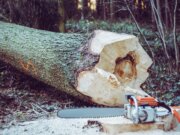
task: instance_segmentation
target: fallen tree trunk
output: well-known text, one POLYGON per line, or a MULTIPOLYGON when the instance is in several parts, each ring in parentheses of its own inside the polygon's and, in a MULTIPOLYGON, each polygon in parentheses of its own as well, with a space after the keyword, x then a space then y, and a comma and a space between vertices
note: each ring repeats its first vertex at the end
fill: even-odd
POLYGON ((140 85, 145 81, 148 76, 147 70, 152 63, 151 59, 146 53, 139 43, 137 38, 135 36, 124 34, 118 34, 106 31, 98 30, 89 35, 67 33, 69 34, 61 33, 56 33, 38 30, 8 23, 0 22, 0 60, 4 61, 8 63, 27 74, 31 75, 31 76, 73 96, 84 100, 106 105, 113 106, 124 104, 125 100, 124 95, 128 93, 132 93, 140 95, 144 95, 147 94, 140 89, 140 85), (128 89, 126 86, 132 87, 128 89))

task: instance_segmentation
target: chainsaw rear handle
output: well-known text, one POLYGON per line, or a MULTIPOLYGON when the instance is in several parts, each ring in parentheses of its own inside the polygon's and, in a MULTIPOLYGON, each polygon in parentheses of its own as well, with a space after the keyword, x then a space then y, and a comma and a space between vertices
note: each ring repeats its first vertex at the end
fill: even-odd
POLYGON ((159 101, 156 103, 158 103, 158 107, 162 107, 168 110, 170 114, 171 112, 172 114, 172 111, 170 107, 163 102, 159 101))

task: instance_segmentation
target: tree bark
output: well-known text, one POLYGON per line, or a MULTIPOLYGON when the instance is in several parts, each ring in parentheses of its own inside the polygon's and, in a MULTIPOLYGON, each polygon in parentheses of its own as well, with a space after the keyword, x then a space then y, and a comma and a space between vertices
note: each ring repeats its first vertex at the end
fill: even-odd
POLYGON ((59 20, 59 31, 61 32, 65 32, 65 21, 66 23, 65 15, 64 2, 64 0, 59 0, 58 3, 58 12, 60 17, 59 20))
POLYGON ((88 4, 88 0, 82 0, 82 10, 83 18, 86 19, 88 18, 88 7, 89 9, 88 4))
POLYGON ((34 29, 8 23, 0 22, 0 60, 9 63, 21 71, 39 80, 73 96, 83 100, 110 106, 116 106, 124 104, 126 102, 125 98, 125 94, 148 95, 140 89, 140 85, 145 81, 148 76, 147 70, 152 63, 152 61, 139 43, 137 38, 133 35, 121 34, 98 30, 89 35, 69 33, 56 33, 39 30, 34 29))
POLYGON ((106 2, 107 1, 103 0, 103 19, 106 20, 106 2))
POLYGON ((169 1, 165 0, 165 12, 164 10, 165 14, 165 23, 167 31, 169 31, 168 27, 169 29, 169 22, 168 9, 168 5, 169 7, 168 2, 169 1))
POLYGON ((176 27, 176 19, 177 5, 178 4, 177 0, 175 0, 174 12, 173 21, 173 39, 175 51, 176 66, 176 70, 178 74, 180 60, 179 55, 180 57, 179 50, 179 46, 177 44, 176 27))
POLYGON ((112 22, 114 19, 114 0, 110 0, 110 18, 112 22))
POLYGON ((156 0, 156 3, 157 11, 161 20, 162 20, 161 8, 160 4, 160 0, 156 0))

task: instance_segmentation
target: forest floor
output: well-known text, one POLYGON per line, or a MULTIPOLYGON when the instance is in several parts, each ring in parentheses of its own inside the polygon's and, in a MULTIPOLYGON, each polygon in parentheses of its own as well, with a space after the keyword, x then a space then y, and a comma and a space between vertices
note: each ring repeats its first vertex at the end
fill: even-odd
MULTIPOLYGON (((79 134, 84 134, 82 133, 91 134, 99 133, 96 127, 85 130, 82 128, 86 120, 81 121, 77 120, 73 121, 69 120, 69 122, 64 128, 65 120, 57 118, 56 114, 59 109, 67 108, 72 107, 78 107, 93 106, 73 98, 73 97, 60 92, 51 87, 44 84, 28 76, 27 76, 8 65, 0 61, 0 132, 3 131, 3 134, 14 134, 15 130, 20 131, 16 133, 20 133, 29 134, 33 128, 38 127, 39 130, 36 133, 36 130, 31 133, 34 134, 52 134, 50 133, 57 134, 61 133, 64 134, 73 134, 70 131, 79 134), (60 132, 60 129, 64 129, 64 131, 60 132), (56 122, 56 126, 52 123, 56 122), (77 125, 72 124, 74 123, 78 123, 77 125)), ((151 95, 157 97, 162 100, 164 100, 170 105, 180 105, 180 75, 173 73, 168 73, 166 69, 167 65, 165 64, 166 62, 160 61, 159 65, 149 68, 150 76, 147 80, 142 86, 143 89, 151 95)), ((158 131, 158 135, 165 134, 163 131, 158 131)), ((147 130, 146 134, 150 134, 147 130)), ((172 134, 176 134, 174 131, 172 134)))
POLYGON ((32 78, 21 73, 10 66, 2 62, 0 62, 0 75, 1 73, 0 80, 0 129, 7 128, 20 122, 30 121, 33 120, 52 117, 55 116, 58 110, 61 109, 69 107, 77 107, 90 106, 88 104, 78 100, 70 96, 60 92, 51 87, 44 84, 32 78))

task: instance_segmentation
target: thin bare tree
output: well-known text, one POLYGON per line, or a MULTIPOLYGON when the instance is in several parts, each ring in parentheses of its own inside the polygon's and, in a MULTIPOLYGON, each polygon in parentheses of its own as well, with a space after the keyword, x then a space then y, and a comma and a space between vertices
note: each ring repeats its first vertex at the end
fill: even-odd
POLYGON ((172 27, 172 23, 173 25, 172 18, 172 14, 171 14, 168 0, 165 0, 165 10, 164 8, 165 12, 164 10, 165 14, 165 18, 166 32, 168 32, 172 27))
POLYGON ((178 72, 179 66, 179 61, 180 63, 179 56, 179 48, 177 44, 176 31, 176 19, 177 5, 177 0, 175 0, 174 12, 173 21, 173 37, 175 52, 176 65, 176 69, 178 72))
POLYGON ((167 50, 167 46, 165 38, 165 34, 163 26, 163 24, 159 10, 161 9, 158 9, 158 5, 156 8, 154 1, 155 0, 150 0, 152 11, 156 24, 160 39, 161 39, 163 47, 163 49, 168 60, 170 59, 170 58, 169 54, 167 50))
POLYGON ((114 18, 114 0, 110 0, 110 19, 113 20, 114 18))
POLYGON ((103 19, 106 20, 106 5, 105 0, 103 0, 103 19))

